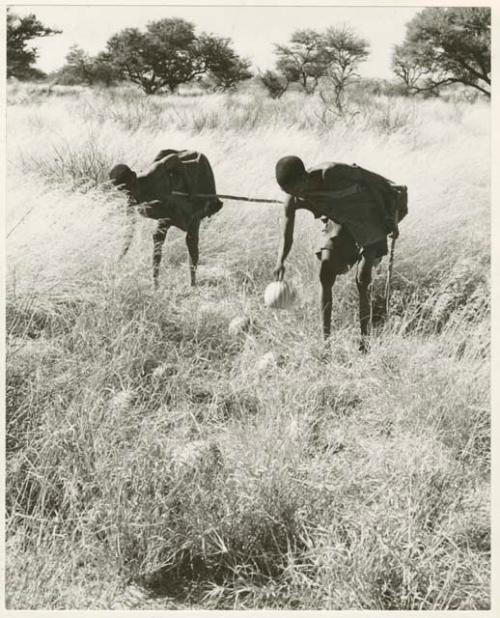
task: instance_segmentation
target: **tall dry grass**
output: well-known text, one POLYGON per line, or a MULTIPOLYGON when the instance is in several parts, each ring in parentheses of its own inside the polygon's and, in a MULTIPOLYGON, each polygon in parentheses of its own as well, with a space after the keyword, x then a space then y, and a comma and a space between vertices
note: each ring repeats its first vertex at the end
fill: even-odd
MULTIPOLYGON (((97 92, 55 88, 49 93, 17 87, 11 91, 8 118, 7 445, 7 592, 9 608, 136 608, 477 609, 489 606, 489 106, 377 98, 352 102, 350 117, 336 118, 318 100, 293 94, 275 102, 252 92, 239 95, 144 97, 125 89, 97 92), (227 202, 222 211, 202 226, 199 287, 190 290, 183 237, 174 231, 167 239, 160 292, 152 292, 150 267, 152 222, 141 220, 130 254, 117 264, 123 227, 122 199, 100 184, 118 160, 142 168, 164 147, 194 148, 205 152, 214 166, 219 192, 280 198, 272 173, 278 157, 296 152, 309 164, 328 159, 358 163, 408 185, 411 201, 397 246, 392 318, 377 325, 369 354, 357 353, 356 295, 351 273, 335 284, 334 336, 327 346, 320 339, 314 221, 301 214, 287 273, 300 294, 294 311, 275 314, 262 307, 262 291, 270 278, 280 236, 281 208, 227 202), (230 335, 229 320, 241 314, 252 319, 249 333, 230 335), (130 581, 138 587, 131 598, 122 591, 130 581)), ((375 280, 375 302, 381 302, 385 264, 375 280)))

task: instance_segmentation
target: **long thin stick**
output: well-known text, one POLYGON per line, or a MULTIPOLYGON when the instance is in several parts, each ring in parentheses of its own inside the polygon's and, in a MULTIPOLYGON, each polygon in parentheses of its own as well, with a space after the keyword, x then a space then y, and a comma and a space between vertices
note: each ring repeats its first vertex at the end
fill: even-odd
MULTIPOLYGON (((220 194, 195 194, 194 198, 195 197, 206 198, 220 198, 230 200, 243 201, 250 202, 263 203, 267 203, 282 204, 282 201, 269 199, 257 198, 246 197, 230 195, 220 194)), ((172 194, 186 197, 190 197, 187 193, 176 191, 172 191, 172 194)))
POLYGON ((392 238, 391 243, 389 264, 387 273, 385 289, 385 302, 386 318, 389 314, 390 301, 391 287, 391 282, 393 267, 394 257, 396 238, 392 238))
MULTIPOLYGON (((282 204, 284 201, 270 199, 246 197, 240 196, 221 194, 195 194, 194 197, 207 198, 219 198, 231 200, 261 203, 267 203, 282 204)), ((352 195, 360 192, 356 186, 355 189, 350 188, 348 189, 337 191, 322 191, 310 192, 301 199, 307 199, 307 197, 332 198, 340 198, 352 195)), ((171 191, 172 194, 186 197, 190 197, 188 193, 177 191, 171 191)))

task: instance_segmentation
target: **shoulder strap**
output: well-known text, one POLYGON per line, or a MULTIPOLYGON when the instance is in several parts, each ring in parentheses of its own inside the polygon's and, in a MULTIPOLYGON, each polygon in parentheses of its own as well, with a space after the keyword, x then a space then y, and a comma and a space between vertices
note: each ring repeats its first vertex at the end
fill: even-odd
POLYGON ((199 158, 202 156, 200 152, 194 151, 184 150, 178 152, 179 159, 184 163, 193 163, 198 162, 199 158))
POLYGON ((180 151, 173 149, 164 149, 159 152, 156 156, 154 160, 154 162, 156 162, 172 154, 178 154, 180 151))

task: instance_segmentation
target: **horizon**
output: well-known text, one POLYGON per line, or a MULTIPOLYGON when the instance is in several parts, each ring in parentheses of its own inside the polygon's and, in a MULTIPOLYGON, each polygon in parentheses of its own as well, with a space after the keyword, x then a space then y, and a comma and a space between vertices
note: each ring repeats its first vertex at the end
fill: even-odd
POLYGON ((268 6, 183 7, 159 6, 70 6, 12 5, 10 10, 21 17, 33 12, 45 26, 63 30, 61 34, 43 38, 34 39, 33 44, 38 50, 36 67, 47 73, 55 72, 64 65, 66 56, 71 46, 77 45, 93 56, 105 48, 107 40, 114 34, 127 27, 136 27, 143 30, 148 22, 169 17, 182 18, 194 23, 196 33, 206 32, 230 38, 235 51, 243 58, 250 60, 253 71, 263 71, 273 68, 275 63, 274 44, 287 44, 294 30, 306 28, 322 30, 330 26, 349 25, 359 35, 368 40, 371 55, 359 67, 358 72, 362 77, 389 78, 393 76, 390 65, 392 48, 404 39, 406 23, 423 7, 294 7, 268 6))

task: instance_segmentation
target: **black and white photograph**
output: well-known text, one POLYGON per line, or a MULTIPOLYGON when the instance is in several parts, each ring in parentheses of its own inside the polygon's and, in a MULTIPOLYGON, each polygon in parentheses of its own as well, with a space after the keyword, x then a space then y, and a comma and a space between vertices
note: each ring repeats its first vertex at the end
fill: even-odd
POLYGON ((336 4, 78 4, 9 3, 2 8, 5 27, 4 303, 4 610, 166 611, 171 610, 257 610, 399 611, 494 610, 491 562, 491 380, 492 143, 492 25, 499 16, 492 2, 336 4))

